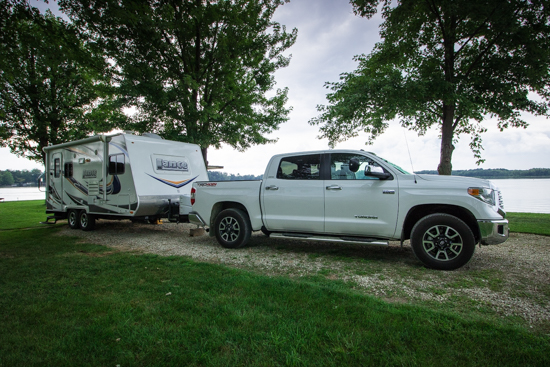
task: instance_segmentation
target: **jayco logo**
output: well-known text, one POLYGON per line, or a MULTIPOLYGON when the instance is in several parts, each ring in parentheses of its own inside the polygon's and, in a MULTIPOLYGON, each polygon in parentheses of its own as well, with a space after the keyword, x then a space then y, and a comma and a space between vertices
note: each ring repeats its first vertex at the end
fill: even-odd
POLYGON ((186 162, 180 161, 172 161, 159 158, 156 159, 157 166, 157 170, 181 171, 187 172, 188 170, 188 165, 186 162))

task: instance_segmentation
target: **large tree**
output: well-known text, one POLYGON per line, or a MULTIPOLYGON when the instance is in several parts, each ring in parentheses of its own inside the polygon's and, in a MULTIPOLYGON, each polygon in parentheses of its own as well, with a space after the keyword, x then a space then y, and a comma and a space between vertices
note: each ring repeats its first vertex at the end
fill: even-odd
POLYGON ((113 108, 107 69, 108 64, 102 56, 95 56, 89 46, 81 40, 76 29, 61 19, 48 12, 44 15, 24 1, 0 0, 0 145, 9 147, 13 153, 38 161, 44 162, 43 147, 85 137, 94 131, 110 131, 115 120, 123 119, 123 115, 113 108))
POLYGON ((317 106, 321 115, 311 120, 310 124, 321 125, 321 133, 333 145, 363 131, 369 133, 369 143, 386 129, 390 120, 399 118, 403 126, 422 134, 432 127, 440 128, 441 146, 439 174, 451 174, 454 145, 461 134, 471 135, 470 146, 478 163, 483 162, 481 155, 482 144, 481 135, 486 130, 481 123, 486 117, 497 117, 499 129, 528 126, 520 112, 548 116, 550 96, 550 5, 548 0, 398 0, 351 0, 355 14, 369 18, 375 14, 380 3, 384 21, 381 26, 382 41, 377 44, 371 54, 356 56, 359 66, 354 72, 342 74, 339 82, 325 84, 332 92, 327 95, 329 106, 317 106))
POLYGON ((128 106, 136 107, 137 113, 128 128, 142 132, 153 131, 169 139, 199 144, 207 162, 207 148, 225 143, 237 149, 243 150, 255 144, 264 144, 272 141, 265 137, 288 118, 287 89, 274 90, 275 81, 273 75, 277 69, 287 66, 290 58, 282 53, 295 42, 297 30, 287 33, 285 27, 271 20, 273 13, 284 0, 145 0, 141 1, 123 0, 60 0, 61 8, 70 15, 75 23, 104 46, 106 54, 114 60, 120 72, 120 92, 127 100, 128 106))

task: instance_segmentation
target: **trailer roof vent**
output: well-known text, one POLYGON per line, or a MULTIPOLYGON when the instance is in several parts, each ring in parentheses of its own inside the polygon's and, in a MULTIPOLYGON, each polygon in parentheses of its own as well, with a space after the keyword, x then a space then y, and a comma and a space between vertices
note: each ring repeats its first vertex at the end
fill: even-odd
POLYGON ((158 139, 162 139, 163 141, 163 138, 157 134, 153 133, 143 133, 142 136, 152 138, 158 139))

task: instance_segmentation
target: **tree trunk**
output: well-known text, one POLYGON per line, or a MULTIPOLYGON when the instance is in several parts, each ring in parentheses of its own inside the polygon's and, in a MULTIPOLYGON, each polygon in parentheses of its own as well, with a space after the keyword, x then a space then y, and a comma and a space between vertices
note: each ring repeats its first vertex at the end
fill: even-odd
POLYGON ((452 171, 452 164, 451 162, 454 149, 453 140, 454 130, 453 126, 454 114, 454 105, 450 105, 444 104, 443 108, 443 112, 441 136, 441 141, 440 162, 438 166, 438 175, 451 175, 452 171))
POLYGON ((203 147, 202 149, 201 147, 201 151, 206 168, 207 166, 208 168, 207 152, 208 147, 207 149, 207 147, 203 147))

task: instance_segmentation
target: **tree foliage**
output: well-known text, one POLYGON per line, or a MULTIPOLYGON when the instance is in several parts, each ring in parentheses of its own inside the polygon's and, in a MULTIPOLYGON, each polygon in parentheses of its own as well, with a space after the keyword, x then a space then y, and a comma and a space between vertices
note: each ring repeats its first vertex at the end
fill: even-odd
POLYGON ((208 176, 210 181, 242 181, 246 180, 250 181, 255 180, 261 180, 263 177, 263 175, 258 175, 258 176, 250 174, 241 175, 239 174, 229 174, 225 172, 213 171, 208 171, 208 176))
POLYGON ((282 53, 295 42, 297 30, 287 33, 285 27, 271 20, 273 13, 284 0, 229 0, 225 1, 197 0, 190 1, 178 0, 167 1, 149 0, 138 2, 127 0, 60 0, 61 8, 68 13, 80 29, 96 39, 115 62, 120 72, 120 92, 130 106, 136 107, 139 112, 127 128, 141 132, 150 131, 172 140, 195 143, 201 145, 206 162, 206 149, 211 146, 219 147, 223 142, 241 151, 255 144, 263 144, 271 142, 266 136, 287 119, 289 109, 285 108, 287 89, 273 91, 275 84, 273 72, 288 65, 290 58, 282 53))
POLYGON ((10 186, 14 184, 23 185, 29 185, 36 186, 38 181, 38 177, 42 174, 42 171, 38 169, 34 169, 30 171, 28 170, 10 170, 0 171, 0 186, 10 186))
POLYGON ((0 82, 2 86, 0 92, 0 142, 2 146, 9 146, 13 153, 38 161, 44 161, 43 147, 82 138, 94 131, 110 131, 116 119, 123 119, 123 115, 114 108, 106 70, 107 64, 103 57, 95 55, 88 45, 81 40, 76 29, 61 19, 54 16, 49 11, 44 15, 23 1, 0 0, 0 82))
POLYGON ((327 95, 329 106, 317 106, 321 115, 311 120, 310 124, 321 125, 321 136, 329 139, 332 145, 357 135, 360 130, 369 133, 369 143, 386 129, 389 121, 399 117, 403 126, 423 134, 432 126, 441 130, 441 151, 438 173, 451 175, 452 167, 451 162, 454 145, 461 134, 471 136, 470 146, 478 163, 484 162, 481 156, 482 145, 481 134, 486 131, 481 122, 488 117, 497 117, 500 130, 510 127, 526 127, 528 123, 521 117, 521 112, 548 116, 550 96, 550 5, 548 0, 420 0, 401 0, 394 2, 387 0, 351 0, 355 14, 369 18, 376 13, 380 4, 384 21, 381 28, 382 41, 376 45, 371 54, 356 56, 359 66, 354 72, 342 74, 339 82, 325 84, 332 92, 327 95))

